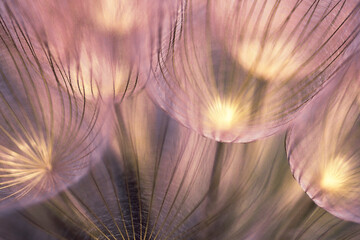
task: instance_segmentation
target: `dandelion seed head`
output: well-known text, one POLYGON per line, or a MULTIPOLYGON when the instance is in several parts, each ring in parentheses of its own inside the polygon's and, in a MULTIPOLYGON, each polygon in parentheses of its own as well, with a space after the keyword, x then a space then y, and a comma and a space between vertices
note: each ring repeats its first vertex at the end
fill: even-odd
POLYGON ((301 64, 299 56, 295 56, 291 53, 295 46, 293 46, 289 43, 286 44, 284 41, 278 40, 274 42, 267 42, 263 47, 260 39, 254 39, 252 40, 247 40, 241 43, 241 45, 239 49, 237 58, 239 62, 247 71, 252 72, 255 77, 263 79, 266 81, 274 82, 281 81, 285 80, 291 77, 296 71, 301 64))
POLYGON ((354 236, 350 231, 354 227, 327 216, 312 205, 311 200, 327 211, 343 219, 359 222, 360 163, 359 150, 359 111, 351 84, 342 96, 329 96, 329 108, 319 104, 299 122, 297 118, 330 85, 344 81, 328 80, 332 78, 344 79, 336 73, 348 67, 345 53, 354 48, 348 47, 359 34, 360 21, 345 20, 352 10, 360 7, 358 0, 320 1, 300 0, 230 1, 144 0, 3 0, 10 3, 15 1, 21 11, 6 11, 11 20, 0 18, 1 40, 0 56, 7 55, 0 66, 0 211, 4 202, 26 206, 21 213, 33 223, 57 239, 268 239, 291 239, 332 238, 337 229, 350 226, 344 231, 348 238, 354 236), (156 77, 145 86, 149 89, 126 99, 127 91, 133 93, 138 85, 138 76, 156 77), (284 137, 279 130, 288 130, 287 152, 283 147, 284 137), (161 11, 175 2, 179 4, 173 12, 161 11), (284 162, 287 153, 294 179, 284 162), (94 152, 100 153, 97 162, 90 162, 94 152), (260 141, 276 132, 280 136, 260 141), (337 102, 347 97, 345 107, 337 102), (106 151, 98 150, 105 141, 106 151), (33 206, 25 205, 50 200, 33 206), (232 144, 223 142, 241 142, 245 144, 232 144), (307 202, 304 190, 311 198, 307 202), (152 94, 153 103, 147 94, 152 94))
POLYGON ((220 1, 215 1, 202 9, 188 8, 191 13, 178 16, 179 25, 172 27, 170 35, 165 35, 153 62, 158 64, 154 69, 154 79, 147 86, 153 99, 178 121, 208 137, 222 141, 246 142, 271 135, 286 128, 289 123, 330 80, 348 56, 345 50, 355 42, 357 33, 351 34, 352 30, 356 30, 359 24, 355 19, 358 6, 352 2, 345 6, 345 2, 322 1, 318 2, 306 1, 231 1, 226 4, 220 1), (212 98, 218 94, 226 98, 235 96, 240 104, 234 109, 227 103, 212 103, 212 98), (218 131, 234 130, 232 137, 218 136, 218 131), (243 103, 249 104, 244 108, 243 103))
MULTIPOLYGON (((145 83, 150 70, 150 57, 151 47, 150 40, 154 36, 152 31, 149 27, 149 16, 153 13, 147 3, 143 1, 116 0, 66 1, 49 0, 51 1, 39 0, 35 1, 14 1, 8 3, 12 11, 20 12, 19 16, 29 32, 29 36, 32 41, 40 40, 42 46, 50 50, 52 56, 67 77, 66 81, 60 81, 64 88, 71 86, 75 91, 77 97, 84 96, 90 101, 99 97, 108 102, 117 101, 127 94, 135 92, 137 88, 141 88, 145 83)), ((49 83, 55 86, 59 83, 54 81, 49 83)))
POLYGON ((120 66, 112 64, 106 56, 99 54, 90 54, 88 49, 83 44, 78 60, 71 63, 70 68, 71 78, 76 80, 78 86, 76 88, 80 95, 84 96, 88 99, 101 97, 106 99, 120 95, 125 87, 129 72, 126 62, 120 66))
POLYGON ((287 142, 288 153, 290 154, 289 160, 294 177, 300 184, 305 191, 316 204, 332 214, 342 219, 355 222, 359 222, 359 211, 360 207, 358 199, 360 186, 359 175, 360 160, 359 149, 359 105, 357 105, 356 100, 358 93, 358 87, 353 79, 353 74, 358 75, 358 70, 355 63, 349 67, 345 73, 338 73, 342 80, 340 85, 335 83, 330 88, 320 94, 318 98, 308 110, 309 112, 304 114, 303 118, 296 120, 294 127, 290 132, 287 142), (316 110, 316 114, 312 111, 316 110))
POLYGON ((15 32, 25 31, 21 25, 16 26, 12 25, 12 31, 5 32, 11 21, 3 21, 1 31, 2 36, 1 61, 0 71, 2 75, 0 82, 1 87, 0 96, 0 211, 29 205, 50 198, 71 184, 77 182, 87 171, 95 151, 96 146, 100 146, 96 142, 100 131, 96 124, 100 110, 98 102, 89 102, 72 94, 76 86, 69 87, 66 74, 55 59, 49 56, 49 50, 39 48, 36 41, 24 35, 18 36, 15 32))
POLYGON ((35 198, 39 194, 52 193, 59 183, 58 173, 56 167, 62 156, 56 156, 52 146, 45 142, 43 138, 34 138, 28 141, 21 140, 14 143, 15 147, 7 147, 1 146, 0 154, 1 158, 0 171, 0 182, 1 188, 10 190, 12 194, 5 196, 2 200, 10 197, 14 197, 18 199, 31 196, 30 198, 35 198))

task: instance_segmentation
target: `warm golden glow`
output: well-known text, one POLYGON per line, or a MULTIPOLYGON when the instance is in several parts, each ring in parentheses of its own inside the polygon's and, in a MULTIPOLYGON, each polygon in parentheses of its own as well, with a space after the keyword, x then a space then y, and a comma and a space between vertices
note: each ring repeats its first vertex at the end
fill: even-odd
POLYGON ((285 80, 293 75, 301 65, 297 57, 296 57, 291 53, 295 47, 292 44, 283 42, 280 39, 274 42, 269 42, 264 45, 266 46, 261 46, 261 41, 258 39, 252 40, 243 41, 240 48, 239 47, 237 58, 239 62, 245 70, 250 71, 257 77, 261 78, 267 81, 281 81, 285 80))
POLYGON ((82 50, 78 65, 75 61, 71 66, 70 72, 72 73, 72 79, 77 79, 73 81, 75 81, 77 88, 76 90, 80 92, 84 96, 87 98, 91 98, 92 97, 96 98, 100 95, 104 98, 114 97, 119 94, 121 94, 123 89, 125 88, 124 83, 126 83, 128 73, 127 70, 126 64, 122 64, 120 67, 115 64, 109 64, 107 59, 99 57, 97 54, 89 55, 84 47, 82 50), (77 68, 79 64, 80 68, 77 68))
POLYGON ((351 169, 350 164, 343 159, 339 157, 337 157, 332 161, 326 165, 325 165, 321 175, 321 187, 325 190, 331 192, 338 192, 343 191, 347 189, 351 183, 351 169))
POLYGON ((107 30, 116 32, 124 34, 130 32, 137 24, 141 18, 135 12, 137 8, 134 6, 133 1, 125 0, 100 0, 100 6, 94 6, 94 20, 96 25, 107 30))
POLYGON ((241 121, 247 112, 236 103, 234 102, 223 100, 219 98, 217 98, 209 107, 208 109, 207 116, 210 121, 210 125, 218 130, 228 130, 234 127, 241 122, 241 121))
POLYGON ((53 169, 54 171, 52 148, 45 143, 44 139, 38 138, 36 140, 32 139, 27 142, 23 141, 14 141, 16 144, 18 149, 10 149, 0 145, 0 189, 13 189, 10 194, 0 201, 10 197, 21 198, 29 194, 33 189, 42 190, 46 187, 46 191, 50 190, 53 186, 53 169))

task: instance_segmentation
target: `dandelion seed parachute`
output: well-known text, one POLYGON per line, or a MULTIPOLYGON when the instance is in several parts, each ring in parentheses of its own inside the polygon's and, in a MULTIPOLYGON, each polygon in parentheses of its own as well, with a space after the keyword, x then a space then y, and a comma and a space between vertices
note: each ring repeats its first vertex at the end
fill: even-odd
POLYGON ((0 211, 9 210, 14 207, 23 206, 43 200, 52 196, 78 180, 87 170, 91 160, 96 154, 96 147, 101 148, 98 138, 99 128, 96 123, 99 113, 99 101, 90 104, 83 99, 73 96, 71 88, 64 88, 59 84, 64 80, 49 52, 34 47, 26 32, 12 16, 1 13, 0 43, 0 195, 0 211), (58 82, 58 86, 52 86, 49 82, 58 82), (49 62, 43 62, 45 58, 49 62))
POLYGON ((288 135, 287 142, 288 156, 291 170, 295 178, 300 184, 305 191, 313 200, 317 205, 323 208, 332 214, 342 219, 359 223, 360 221, 360 206, 359 202, 360 186, 359 176, 360 158, 360 150, 359 146, 360 138, 360 104, 358 100, 360 89, 360 84, 358 59, 357 59, 346 72, 341 74, 342 81, 339 83, 334 82, 328 90, 320 97, 316 101, 295 124, 288 135))
POLYGON ((209 189, 211 174, 211 164, 206 166, 206 160, 214 158, 216 144, 186 129, 170 118, 163 111, 153 104, 148 104, 151 102, 146 92, 133 99, 129 99, 120 106, 117 111, 118 127, 115 144, 113 148, 129 173, 133 172, 141 201, 143 219, 138 223, 142 227, 139 234, 148 239, 174 239, 178 238, 200 219, 204 213, 206 204, 207 193, 209 189))
MULTIPOLYGON (((228 144, 217 143, 188 130, 169 118, 164 112, 150 102, 145 91, 134 97, 127 98, 117 109, 116 113, 118 121, 116 138, 111 147, 103 157, 103 161, 94 166, 88 175, 45 205, 35 206, 23 214, 55 236, 61 235, 71 239, 74 233, 87 235, 93 238, 140 239, 226 239, 248 235, 248 231, 242 232, 243 221, 236 221, 237 218, 258 220, 261 214, 256 209, 260 207, 267 210, 267 199, 273 192, 264 192, 264 187, 270 180, 274 182, 278 172, 270 166, 286 159, 283 154, 273 150, 283 138, 273 138, 265 143, 254 143, 250 145, 228 144), (54 221, 65 221, 68 231, 54 228, 51 222, 42 220, 38 212, 53 216, 54 221)), ((298 199, 303 193, 299 187, 298 191, 289 191, 285 198, 298 199)), ((286 173, 283 168, 279 172, 286 173)))
MULTIPOLYGON (((88 99, 96 99, 100 96, 105 101, 118 102, 125 96, 130 94, 143 87, 149 75, 150 67, 150 56, 161 24, 167 24, 170 10, 177 1, 169 1, 168 5, 160 1, 105 0, 79 1, 37 0, 35 1, 7 1, 10 9, 23 18, 23 22, 34 31, 33 38, 38 38, 51 50, 77 95, 84 96, 88 99)), ((172 11, 177 11, 175 6, 172 11)))
POLYGON ((154 76, 148 90, 154 100, 173 117, 186 126, 212 139, 225 142, 247 142, 271 135, 283 129, 296 117, 299 110, 316 95, 347 58, 352 57, 352 49, 358 39, 360 22, 358 1, 232 1, 228 4, 221 1, 209 1, 202 8, 188 3, 183 13, 179 15, 178 25, 173 28, 172 33, 159 47, 157 56, 158 64, 153 68, 154 76))
POLYGON ((286 239, 290 238, 309 239, 322 237, 332 239, 357 233, 359 227, 344 222, 317 208, 303 192, 288 170, 283 144, 283 136, 277 136, 247 144, 232 144, 216 143, 190 131, 173 120, 151 102, 144 92, 126 99, 116 107, 117 124, 116 139, 97 164, 78 182, 48 201, 27 208, 16 214, 0 217, 0 233, 5 232, 2 236, 14 239, 23 239, 21 233, 14 230, 21 227, 27 229, 31 222, 18 220, 28 219, 54 239, 219 239, 262 239, 270 237, 274 239, 286 239))
MULTIPOLYGON (((91 238, 108 239, 158 239, 245 239, 250 236, 254 239, 263 239, 269 236, 276 236, 280 239, 292 237, 295 226, 300 233, 310 237, 326 236, 333 237, 332 233, 325 233, 331 223, 315 222, 315 228, 307 229, 307 225, 299 222, 304 219, 313 221, 319 216, 309 217, 307 210, 312 203, 306 196, 291 175, 287 166, 283 164, 286 160, 282 144, 283 136, 270 138, 265 141, 246 144, 230 144, 216 143, 191 132, 166 116, 163 112, 151 104, 146 96, 139 94, 135 99, 127 98, 118 109, 119 124, 125 124, 119 127, 112 151, 106 151, 102 161, 95 165, 87 176, 47 203, 26 209, 22 214, 53 236, 57 238, 73 239, 77 237, 83 239, 91 238), (42 218, 43 215, 52 216, 47 219, 42 218), (135 121, 139 116, 143 121, 135 121)), ((325 215, 320 220, 332 220, 331 216, 325 215)))
MULTIPOLYGON (((211 166, 205 167, 201 165, 214 156, 216 143, 202 137, 181 126, 177 122, 170 120, 168 116, 151 102, 144 91, 135 97, 126 98, 117 108, 118 125, 112 149, 108 149, 103 157, 103 161, 98 162, 83 179, 46 203, 24 213, 39 225, 58 236, 59 229, 54 228, 50 221, 44 221, 38 213, 43 212, 57 220, 66 223, 67 228, 89 237, 103 239, 113 238, 118 239, 177 239, 182 232, 191 227, 204 212, 208 189, 210 182, 211 166), (200 154, 197 149, 204 149, 200 154)), ((72 231, 64 231, 61 235, 73 239, 72 231)))

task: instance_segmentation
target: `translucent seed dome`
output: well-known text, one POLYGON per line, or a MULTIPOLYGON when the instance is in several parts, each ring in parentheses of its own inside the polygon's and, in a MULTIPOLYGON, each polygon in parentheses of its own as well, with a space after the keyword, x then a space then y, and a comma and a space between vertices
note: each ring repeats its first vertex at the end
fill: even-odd
POLYGON ((333 83, 320 97, 315 100, 314 105, 308 108, 304 116, 297 121, 288 135, 287 142, 287 148, 289 161, 292 173, 303 189, 313 200, 316 204, 336 216, 345 220, 352 221, 360 223, 360 205, 359 201, 360 187, 360 121, 360 106, 357 100, 360 90, 359 72, 354 63, 346 74, 342 74, 343 79, 340 86, 333 83))
POLYGON ((78 1, 66 0, 62 1, 54 0, 16 1, 5 1, 8 7, 3 8, 14 13, 22 18, 20 22, 25 25, 32 39, 40 39, 41 47, 50 50, 53 56, 66 79, 78 96, 85 96, 89 101, 101 97, 104 101, 119 102, 123 97, 135 92, 143 87, 150 74, 151 53, 154 49, 159 30, 162 24, 168 24, 171 13, 176 11, 177 1, 171 1, 167 4, 163 1, 121 0, 104 0, 78 1))
POLYGON ((57 80, 62 81, 61 74, 55 70, 50 74, 54 61, 49 59, 47 63, 40 63, 39 57, 45 55, 44 51, 37 49, 30 49, 28 44, 30 40, 24 36, 16 37, 15 31, 5 31, 14 27, 19 33, 22 29, 9 25, 5 22, 1 21, 0 35, 3 40, 0 45, 0 164, 0 211, 9 210, 16 207, 23 206, 49 198, 80 179, 87 171, 92 161, 102 149, 101 145, 98 141, 99 128, 97 122, 99 115, 99 102, 89 103, 71 93, 71 89, 65 89, 59 84, 56 88, 49 83, 57 80))
POLYGON ((186 126, 210 138, 224 142, 247 142, 271 135, 287 127, 288 123, 294 119, 300 109, 315 96, 343 62, 352 55, 349 51, 358 37, 358 28, 360 23, 357 5, 353 3, 322 1, 318 5, 308 1, 302 1, 298 4, 294 1, 231 1, 226 4, 222 1, 213 1, 201 4, 196 2, 186 5, 186 14, 178 14, 178 25, 174 26, 170 35, 165 36, 155 57, 159 63, 153 67, 154 77, 148 87, 149 93, 156 102, 174 118, 186 126))

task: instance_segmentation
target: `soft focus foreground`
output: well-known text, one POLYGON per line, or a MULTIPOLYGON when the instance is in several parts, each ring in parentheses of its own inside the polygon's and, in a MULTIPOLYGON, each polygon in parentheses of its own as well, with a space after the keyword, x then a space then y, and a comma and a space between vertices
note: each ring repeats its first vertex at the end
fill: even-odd
POLYGON ((88 1, 0 0, 0 239, 142 239, 360 239, 360 233, 360 144, 360 36, 360 0, 292 0, 288 1, 274 0, 261 1, 179 0, 152 1, 142 0, 94 0, 88 1))

